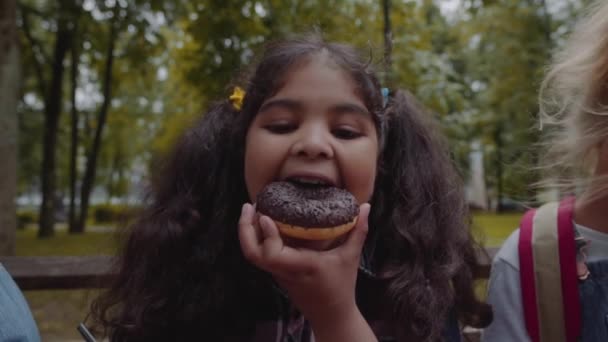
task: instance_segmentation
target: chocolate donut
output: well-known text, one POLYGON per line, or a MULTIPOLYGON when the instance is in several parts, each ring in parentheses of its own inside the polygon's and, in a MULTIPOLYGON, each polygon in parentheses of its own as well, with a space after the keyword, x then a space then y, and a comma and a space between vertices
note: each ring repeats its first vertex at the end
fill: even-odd
POLYGON ((359 211, 359 207, 355 197, 346 190, 331 186, 304 184, 283 181, 270 183, 257 196, 256 208, 258 212, 269 217, 274 220, 281 233, 291 237, 309 240, 323 240, 335 238, 347 232, 354 227, 359 211))

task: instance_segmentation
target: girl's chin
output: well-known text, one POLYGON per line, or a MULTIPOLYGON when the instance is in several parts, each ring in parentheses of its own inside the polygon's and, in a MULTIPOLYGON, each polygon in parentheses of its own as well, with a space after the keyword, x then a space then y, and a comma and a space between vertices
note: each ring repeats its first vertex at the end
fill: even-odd
POLYGON ((335 248, 343 243, 346 239, 346 235, 338 237, 333 239, 325 240, 307 240, 294 238, 282 235, 282 238, 285 245, 295 248, 307 249, 319 251, 324 251, 329 250, 335 248))

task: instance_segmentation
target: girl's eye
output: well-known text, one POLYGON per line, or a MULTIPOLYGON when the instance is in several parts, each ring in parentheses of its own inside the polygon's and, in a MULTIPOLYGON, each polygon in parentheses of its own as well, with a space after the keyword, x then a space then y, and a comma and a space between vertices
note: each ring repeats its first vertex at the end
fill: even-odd
POLYGON ((288 123, 272 123, 274 124, 269 124, 264 127, 264 128, 272 133, 279 134, 286 134, 294 131, 298 127, 294 124, 288 123))
POLYGON ((347 128, 341 127, 343 128, 338 128, 333 130, 332 132, 334 136, 340 139, 347 140, 355 139, 363 135, 360 132, 355 130, 351 128, 347 128))

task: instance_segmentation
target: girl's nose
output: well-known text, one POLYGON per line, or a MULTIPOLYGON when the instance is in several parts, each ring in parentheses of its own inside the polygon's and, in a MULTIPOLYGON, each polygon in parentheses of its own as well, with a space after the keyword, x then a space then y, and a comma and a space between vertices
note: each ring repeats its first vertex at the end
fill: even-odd
POLYGON ((334 155, 332 145, 331 147, 330 139, 327 132, 323 132, 318 129, 311 129, 307 130, 304 130, 298 135, 297 139, 293 144, 291 148, 291 154, 295 156, 308 158, 309 159, 324 158, 328 159, 333 158, 334 155))

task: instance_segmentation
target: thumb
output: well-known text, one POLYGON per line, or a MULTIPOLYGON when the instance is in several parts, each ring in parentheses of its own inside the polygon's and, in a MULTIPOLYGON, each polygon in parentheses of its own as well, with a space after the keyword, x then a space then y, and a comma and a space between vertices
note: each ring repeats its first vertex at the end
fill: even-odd
POLYGON ((262 252, 265 259, 269 262, 275 262, 281 253, 283 249, 283 242, 281 238, 278 230, 274 222, 267 216, 261 216, 259 220, 262 233, 262 252))
POLYGON ((371 207, 368 203, 363 203, 360 207, 359 213, 356 224, 354 228, 350 233, 345 243, 342 245, 347 253, 351 253, 358 256, 361 252, 363 246, 368 232, 368 220, 369 214, 371 207))

